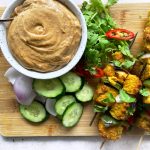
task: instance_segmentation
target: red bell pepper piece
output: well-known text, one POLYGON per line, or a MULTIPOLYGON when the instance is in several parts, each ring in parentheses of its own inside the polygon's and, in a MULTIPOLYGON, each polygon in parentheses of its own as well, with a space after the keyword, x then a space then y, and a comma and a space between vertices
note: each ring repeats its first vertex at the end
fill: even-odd
POLYGON ((89 74, 91 73, 87 70, 85 70, 83 66, 81 65, 83 64, 78 64, 74 69, 75 72, 80 76, 88 78, 94 77, 95 78, 100 78, 104 76, 104 73, 102 69, 100 68, 95 67, 97 68, 95 68, 96 72, 96 74, 89 74))
POLYGON ((110 31, 106 32, 106 35, 105 33, 106 37, 110 38, 110 39, 125 40, 126 40, 126 41, 134 38, 135 36, 136 35, 132 32, 128 30, 124 29, 111 29, 113 30, 108 30, 110 31))
POLYGON ((96 68, 96 71, 97 73, 93 75, 95 78, 100 78, 104 76, 104 71, 100 68, 96 68))

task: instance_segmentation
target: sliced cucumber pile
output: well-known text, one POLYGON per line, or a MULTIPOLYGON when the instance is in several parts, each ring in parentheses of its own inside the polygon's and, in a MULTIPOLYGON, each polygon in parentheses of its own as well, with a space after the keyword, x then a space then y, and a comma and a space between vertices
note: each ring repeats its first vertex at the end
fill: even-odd
POLYGON ((65 92, 65 88, 61 81, 58 79, 53 79, 45 80, 35 79, 33 83, 33 87, 34 89, 38 94, 48 98, 54 98, 58 96, 63 95, 65 92))
POLYGON ((31 105, 27 106, 23 105, 20 105, 20 112, 23 117, 27 120, 31 122, 38 123, 44 121, 47 117, 47 113, 44 106, 40 103, 36 101, 33 101, 31 105))
POLYGON ((62 122, 64 126, 68 128, 68 127, 72 127, 76 125, 79 121, 82 115, 83 110, 83 106, 79 103, 74 103, 68 107, 65 112, 63 116, 62 122))
POLYGON ((73 72, 68 72, 68 73, 60 77, 60 78, 65 86, 66 90, 66 92, 72 92, 70 93, 75 92, 79 90, 80 90, 83 85, 83 81, 84 82, 82 78, 75 73, 73 72))
POLYGON ((84 80, 74 72, 68 72, 68 73, 64 75, 59 78, 44 80, 38 79, 34 79, 33 83, 33 87, 34 91, 38 94, 36 98, 38 100, 44 102, 45 108, 40 102, 36 101, 32 101, 34 102, 29 106, 20 105, 20 112, 25 119, 32 122, 36 123, 44 121, 47 117, 49 112, 49 115, 55 116, 62 120, 62 124, 66 127, 72 127, 76 125, 82 115, 83 110, 83 106, 75 100, 77 100, 81 102, 87 102, 93 99, 93 90, 88 84, 84 83, 84 80), (66 96, 65 92, 67 92, 66 96))
POLYGON ((76 98, 80 101, 83 102, 87 102, 92 100, 94 93, 93 89, 87 84, 84 84, 83 88, 79 91, 75 93, 76 98))
POLYGON ((55 105, 55 109, 57 114, 61 119, 67 107, 71 104, 75 102, 76 102, 76 100, 74 96, 70 95, 65 95, 67 96, 64 96, 58 100, 57 101, 55 105))

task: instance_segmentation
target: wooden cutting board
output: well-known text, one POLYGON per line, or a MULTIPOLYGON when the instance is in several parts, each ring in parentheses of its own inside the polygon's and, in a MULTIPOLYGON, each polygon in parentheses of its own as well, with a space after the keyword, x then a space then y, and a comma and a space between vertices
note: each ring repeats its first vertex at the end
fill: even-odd
MULTIPOLYGON (((94 114, 90 103, 85 105, 84 107, 85 107, 83 115, 78 125, 73 128, 69 129, 64 128, 58 120, 57 118, 51 117, 45 122, 39 125, 35 125, 31 124, 23 119, 19 112, 17 102, 16 102, 12 87, 4 77, 5 72, 10 66, 6 61, 0 50, 0 134, 4 136, 10 137, 25 136, 96 136, 98 135, 97 126, 97 122, 96 120, 90 128, 89 124, 94 114)), ((133 47, 132 48, 133 53, 135 54, 139 50, 142 48, 142 42, 144 25, 146 21, 148 13, 150 9, 150 3, 146 4, 118 4, 114 6, 111 10, 112 15, 120 26, 121 28, 125 28, 130 30, 134 32, 138 32, 138 36, 136 41, 133 47)), ((136 130, 129 134, 135 135, 140 133, 140 132, 136 130)), ((5 8, 0 8, 1 15, 4 9, 5 8)))

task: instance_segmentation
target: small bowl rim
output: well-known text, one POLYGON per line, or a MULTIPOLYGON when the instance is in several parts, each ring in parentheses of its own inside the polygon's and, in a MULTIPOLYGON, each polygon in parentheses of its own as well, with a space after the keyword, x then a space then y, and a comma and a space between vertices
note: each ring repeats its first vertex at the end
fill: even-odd
MULTIPOLYGON (((68 72, 75 67, 76 64, 78 63, 82 56, 85 50, 87 41, 87 28, 85 19, 80 9, 79 8, 73 1, 69 0, 58 0, 68 7, 68 9, 74 13, 79 20, 81 25, 82 30, 81 39, 79 46, 76 53, 72 59, 67 65, 60 69, 52 72, 45 72, 47 73, 38 72, 31 70, 29 70, 24 67, 15 59, 8 46, 7 42, 7 38, 6 33, 7 31, 5 23, 0 24, 0 46, 3 54, 8 63, 13 67, 19 72, 29 77, 39 79, 50 79, 59 77, 68 72), (1 39, 3 38, 4 40, 1 39)), ((7 7, 1 17, 1 19, 7 18, 7 17, 11 15, 12 12, 9 11, 15 10, 14 9, 19 3, 20 1, 20 5, 23 1, 17 0, 13 0, 7 7)))

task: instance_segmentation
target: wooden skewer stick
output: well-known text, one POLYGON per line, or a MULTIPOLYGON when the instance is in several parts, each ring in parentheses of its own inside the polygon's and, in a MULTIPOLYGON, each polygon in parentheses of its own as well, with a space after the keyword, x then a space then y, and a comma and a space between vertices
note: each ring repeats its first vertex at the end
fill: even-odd
POLYGON ((0 19, 0 22, 6 22, 14 20, 12 19, 14 18, 9 18, 7 19, 0 19))
POLYGON ((140 150, 140 147, 141 145, 145 134, 143 134, 140 138, 140 139, 136 148, 136 150, 140 150))
POLYGON ((106 139, 101 143, 100 150, 102 150, 104 146, 104 144, 108 141, 106 139))
POLYGON ((138 34, 138 31, 135 35, 134 39, 132 41, 129 46, 129 48, 130 50, 133 45, 135 41, 138 34))
POLYGON ((96 112, 93 117, 89 125, 92 126, 93 123, 95 119, 98 114, 97 112, 96 112))

